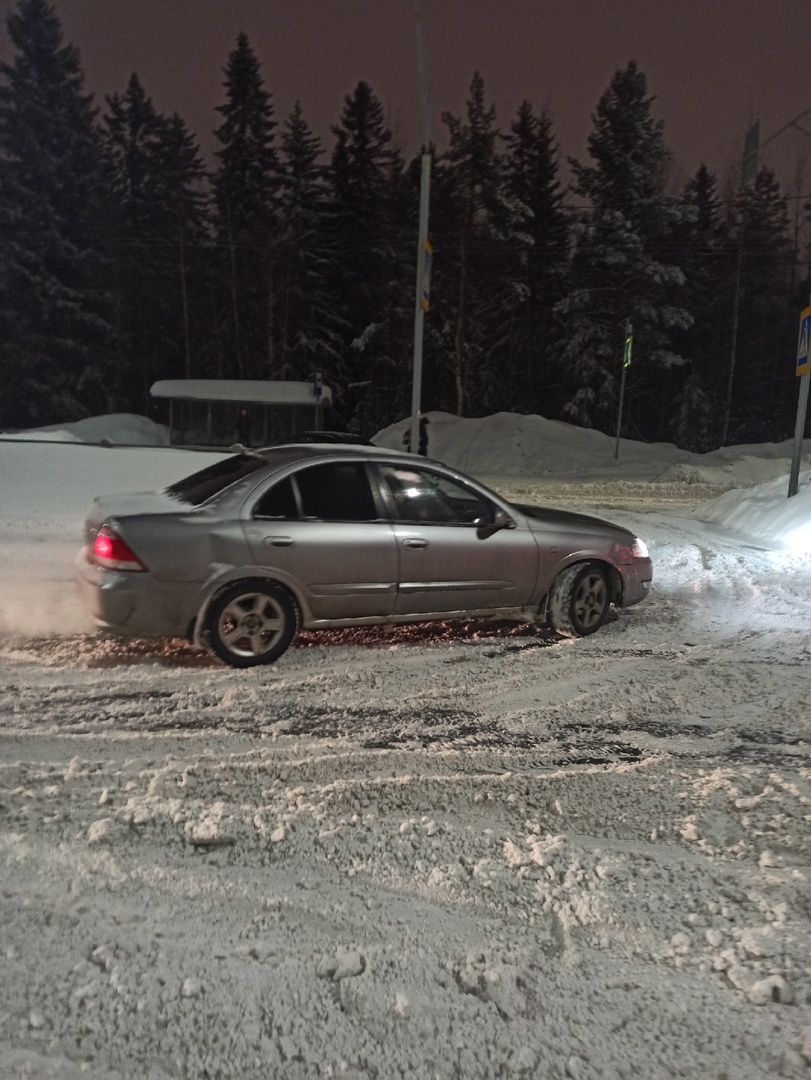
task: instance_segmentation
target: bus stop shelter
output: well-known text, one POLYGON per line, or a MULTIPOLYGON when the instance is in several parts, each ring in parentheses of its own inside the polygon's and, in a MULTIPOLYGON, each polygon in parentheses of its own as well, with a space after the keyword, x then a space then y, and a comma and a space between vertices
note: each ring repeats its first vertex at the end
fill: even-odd
POLYGON ((155 382, 150 389, 151 398, 168 401, 169 444, 188 446, 227 446, 240 441, 240 412, 245 408, 250 422, 251 440, 252 445, 266 445, 292 438, 302 430, 324 430, 324 410, 332 404, 331 389, 322 383, 320 376, 310 382, 271 380, 174 379, 155 382))

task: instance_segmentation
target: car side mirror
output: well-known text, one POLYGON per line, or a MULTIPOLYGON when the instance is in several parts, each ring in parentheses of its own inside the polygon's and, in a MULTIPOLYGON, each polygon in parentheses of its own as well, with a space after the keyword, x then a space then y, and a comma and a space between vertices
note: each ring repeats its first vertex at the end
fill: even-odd
POLYGON ((504 529, 515 528, 515 522, 513 518, 503 510, 499 508, 495 512, 492 523, 478 527, 477 534, 480 539, 485 539, 504 529))

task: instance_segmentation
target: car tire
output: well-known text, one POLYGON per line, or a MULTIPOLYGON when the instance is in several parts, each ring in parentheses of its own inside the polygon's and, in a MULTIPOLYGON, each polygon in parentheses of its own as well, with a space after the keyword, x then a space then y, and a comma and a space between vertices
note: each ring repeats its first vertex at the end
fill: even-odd
POLYGON ((202 642, 211 652, 228 665, 237 668, 246 668, 274 662, 289 648, 299 628, 299 611, 295 600, 286 588, 275 582, 263 580, 246 580, 226 587, 210 601, 203 615, 202 642))
POLYGON ((563 635, 573 637, 587 636, 600 628, 605 620, 611 604, 611 591, 605 569, 596 563, 580 563, 569 567, 562 571, 553 584, 547 606, 547 618, 550 626, 563 635))

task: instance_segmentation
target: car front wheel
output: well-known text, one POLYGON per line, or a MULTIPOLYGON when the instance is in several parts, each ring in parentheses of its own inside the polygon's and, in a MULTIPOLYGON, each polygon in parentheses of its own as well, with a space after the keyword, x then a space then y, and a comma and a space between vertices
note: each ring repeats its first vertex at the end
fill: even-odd
POLYGON ((575 637, 585 636, 598 630, 607 616, 611 601, 609 583, 605 570, 597 564, 577 564, 564 569, 555 581, 550 592, 547 612, 549 625, 562 634, 575 637))
POLYGON ((274 582, 257 580, 240 582, 226 588, 211 601, 204 615, 201 638, 206 647, 228 665, 238 668, 245 668, 274 662, 287 650, 296 634, 299 622, 298 609, 294 599, 284 587, 274 582))

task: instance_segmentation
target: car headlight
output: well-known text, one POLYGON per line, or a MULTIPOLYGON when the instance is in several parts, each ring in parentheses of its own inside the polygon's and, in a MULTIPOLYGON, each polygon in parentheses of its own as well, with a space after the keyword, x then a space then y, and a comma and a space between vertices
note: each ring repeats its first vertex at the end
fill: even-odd
POLYGON ((634 540, 631 546, 631 554, 637 558, 649 558, 649 551, 644 541, 637 537, 634 540))

